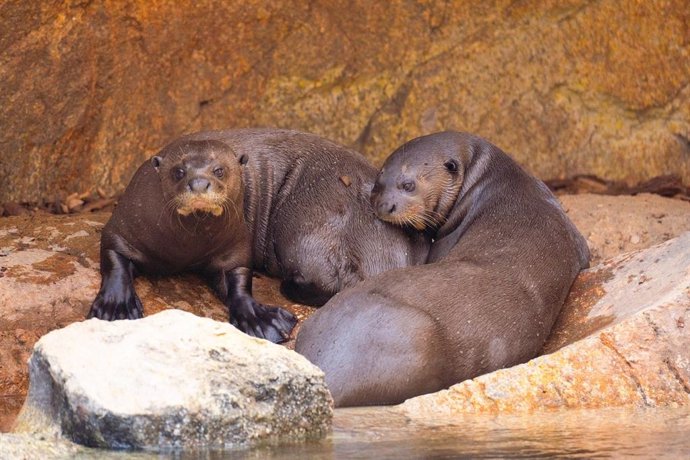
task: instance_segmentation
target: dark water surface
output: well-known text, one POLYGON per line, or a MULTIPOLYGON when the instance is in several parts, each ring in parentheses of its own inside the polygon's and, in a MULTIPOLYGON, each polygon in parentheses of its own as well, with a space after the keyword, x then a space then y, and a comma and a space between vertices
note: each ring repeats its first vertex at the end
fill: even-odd
MULTIPOLYGON (((467 458, 671 458, 690 459, 690 408, 676 409, 619 409, 567 411, 520 415, 482 416, 462 416, 451 419, 413 420, 391 409, 383 408, 358 408, 336 410, 333 433, 323 441, 289 445, 260 447, 248 450, 192 452, 178 452, 174 454, 155 454, 127 452, 111 452, 80 448, 76 451, 51 450, 40 444, 26 459, 36 455, 42 458, 115 459, 135 458, 222 459, 440 459, 467 458)), ((13 459, 18 451, 6 447, 6 451, 13 459)), ((3 435, 14 443, 13 435, 3 435)))

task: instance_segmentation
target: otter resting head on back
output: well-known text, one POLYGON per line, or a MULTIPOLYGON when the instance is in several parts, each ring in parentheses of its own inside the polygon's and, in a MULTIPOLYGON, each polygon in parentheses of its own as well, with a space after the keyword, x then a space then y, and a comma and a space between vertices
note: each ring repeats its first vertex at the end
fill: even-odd
POLYGON ((579 271, 588 266, 589 252, 585 241, 546 186, 521 168, 500 149, 481 138, 466 133, 444 132, 415 139, 398 148, 385 162, 377 178, 370 200, 380 219, 423 232, 433 241, 425 264, 386 271, 340 292, 303 324, 294 348, 323 370, 337 406, 396 404, 410 397, 439 390, 490 371, 522 363, 534 357, 542 347, 579 271))

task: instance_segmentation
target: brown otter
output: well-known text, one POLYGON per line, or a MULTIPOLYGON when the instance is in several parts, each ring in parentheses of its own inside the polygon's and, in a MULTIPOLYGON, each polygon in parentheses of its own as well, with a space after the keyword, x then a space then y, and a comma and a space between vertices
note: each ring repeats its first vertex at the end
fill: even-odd
POLYGON ((342 289, 387 270, 423 263, 427 256, 429 244, 424 235, 378 220, 371 207, 369 198, 378 172, 361 154, 316 135, 294 131, 264 128, 215 131, 192 134, 184 139, 221 141, 247 159, 242 169, 245 192, 244 213, 251 237, 254 268, 283 279, 282 290, 291 299, 311 305, 321 305, 342 289))
POLYGON ((221 142, 184 140, 169 145, 138 169, 102 232, 101 245, 101 264, 102 284, 88 316, 109 320, 141 318, 143 314, 142 305, 134 290, 133 279, 139 273, 162 275, 194 270, 206 278, 217 294, 229 307, 231 323, 246 333, 276 342, 286 339, 297 320, 289 311, 259 304, 251 296, 251 239, 242 214, 243 189, 240 163, 246 161, 245 156, 237 158, 230 148, 221 142))
POLYGON ((379 218, 425 232, 434 239, 425 265, 387 271, 339 293, 303 324, 295 349, 323 370, 337 406, 394 404, 416 395, 440 390, 463 380, 529 360, 537 354, 546 339, 578 271, 588 266, 589 251, 584 240, 545 185, 521 169, 510 157, 484 139, 464 133, 444 132, 415 139, 398 148, 384 163, 370 198, 379 218))
POLYGON ((138 272, 161 275, 191 270, 202 274, 228 306, 232 323, 249 334, 275 341, 283 340, 295 324, 295 318, 285 310, 260 305, 251 296, 252 267, 284 279, 284 291, 304 303, 321 304, 341 289, 386 270, 423 262, 428 249, 425 239, 377 219, 371 209, 368 199, 377 171, 358 153, 316 136, 300 132, 272 129, 243 129, 197 133, 186 136, 170 144, 137 171, 102 234, 101 251, 102 286, 88 316, 102 319, 137 318, 142 316, 142 307, 131 282, 138 272))

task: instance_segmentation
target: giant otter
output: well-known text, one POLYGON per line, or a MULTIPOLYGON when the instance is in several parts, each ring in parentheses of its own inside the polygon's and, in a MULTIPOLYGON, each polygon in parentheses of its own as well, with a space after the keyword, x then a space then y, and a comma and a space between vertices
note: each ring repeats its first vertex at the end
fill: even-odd
POLYGON ((232 323, 245 332, 277 342, 286 338, 297 320, 287 311, 258 304, 251 296, 252 267, 283 279, 284 291, 294 299, 318 306, 342 289, 386 270, 423 262, 429 249, 425 238, 376 219, 368 199, 377 171, 359 154, 315 135, 278 129, 240 129, 197 133, 177 139, 139 168, 103 231, 101 245, 102 285, 88 315, 104 319, 139 318, 143 313, 141 303, 134 290, 133 279, 139 273, 162 275, 194 270, 204 276, 229 308, 232 323))
POLYGON ((530 360, 539 352, 579 271, 588 266, 589 252, 587 244, 544 184, 524 171, 500 149, 481 138, 466 133, 444 132, 415 139, 398 148, 384 163, 370 198, 379 218, 426 234, 434 239, 425 265, 390 270, 340 292, 303 324, 295 349, 323 370, 337 406, 395 404, 417 395, 436 391, 469 378, 530 360))

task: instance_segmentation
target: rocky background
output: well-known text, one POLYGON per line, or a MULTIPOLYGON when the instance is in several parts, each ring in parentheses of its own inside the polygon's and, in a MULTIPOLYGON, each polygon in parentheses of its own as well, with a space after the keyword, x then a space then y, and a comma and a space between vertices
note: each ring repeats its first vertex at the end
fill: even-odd
POLYGON ((613 0, 440 1, 342 2, 181 0, 133 1, 74 1, 46 2, 7 1, 0 3, 0 202, 50 200, 100 188, 103 196, 120 192, 141 161, 179 134, 202 129, 263 125, 295 128, 313 132, 357 148, 377 163, 402 141, 444 128, 472 131, 491 139, 544 180, 586 173, 632 183, 662 174, 675 174, 690 183, 690 10, 686 0, 617 1, 613 0))

